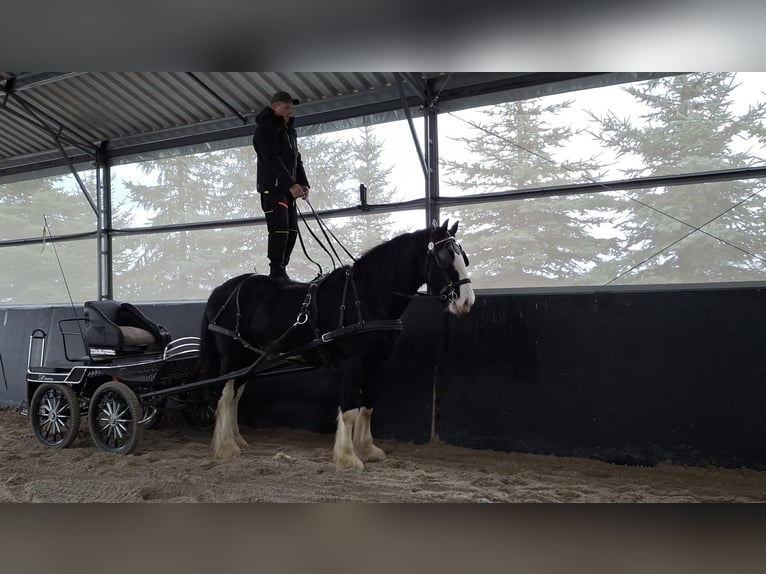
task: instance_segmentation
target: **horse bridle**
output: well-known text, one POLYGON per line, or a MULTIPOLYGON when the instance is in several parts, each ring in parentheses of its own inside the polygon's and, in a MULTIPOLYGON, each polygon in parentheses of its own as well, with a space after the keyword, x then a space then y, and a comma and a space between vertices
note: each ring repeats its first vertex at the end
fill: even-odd
POLYGON ((454 237, 451 236, 435 242, 431 241, 428 244, 428 255, 434 259, 446 282, 445 286, 439 291, 438 297, 447 302, 452 303, 458 299, 459 287, 464 284, 471 283, 471 279, 467 277, 453 282, 446 273, 446 269, 451 265, 453 260, 450 252, 461 255, 466 266, 470 265, 468 258, 461 246, 454 237))

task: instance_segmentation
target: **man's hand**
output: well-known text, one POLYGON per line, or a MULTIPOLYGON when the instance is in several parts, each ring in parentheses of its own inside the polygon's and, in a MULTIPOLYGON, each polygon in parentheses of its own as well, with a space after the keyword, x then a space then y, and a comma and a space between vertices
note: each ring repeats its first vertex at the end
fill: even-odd
POLYGON ((303 197, 304 201, 306 199, 308 199, 309 194, 309 190, 310 190, 309 186, 301 186, 304 193, 302 197, 303 197))
POLYGON ((289 189, 289 191, 294 198, 301 198, 306 196, 307 194, 303 187, 297 184, 293 184, 289 189))

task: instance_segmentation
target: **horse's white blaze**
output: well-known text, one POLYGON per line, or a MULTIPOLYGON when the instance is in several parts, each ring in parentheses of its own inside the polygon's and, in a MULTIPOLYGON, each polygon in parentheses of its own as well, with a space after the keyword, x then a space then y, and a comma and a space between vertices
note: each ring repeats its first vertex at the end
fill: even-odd
MULTIPOLYGON (((470 310, 475 301, 475 295, 471 283, 466 283, 459 286, 459 290, 458 297, 455 301, 450 303, 448 308, 451 313, 458 315, 467 314, 470 310)), ((460 254, 453 254, 453 266, 458 275, 459 280, 468 278, 468 274, 466 266, 460 254)))
POLYGON ((213 454, 215 458, 230 458, 240 454, 240 448, 237 444, 233 431, 232 422, 232 407, 234 395, 234 380, 228 380, 225 385, 217 405, 216 414, 216 419, 213 440, 213 454))
POLYGON ((372 410, 362 407, 354 425, 353 432, 353 443, 357 456, 364 462, 378 461, 385 459, 385 453, 378 447, 373 444, 373 439, 371 431, 371 422, 372 410))
POLYGON ((360 459, 355 455, 352 436, 354 425, 358 415, 358 409, 354 409, 344 412, 339 412, 337 419, 337 426, 333 451, 333 459, 337 469, 353 468, 360 470, 364 470, 364 465, 360 459))

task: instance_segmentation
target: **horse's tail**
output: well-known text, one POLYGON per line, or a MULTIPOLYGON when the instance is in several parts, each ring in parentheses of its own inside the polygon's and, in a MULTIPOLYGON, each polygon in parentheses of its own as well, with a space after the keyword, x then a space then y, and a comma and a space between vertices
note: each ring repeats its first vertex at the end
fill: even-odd
POLYGON ((197 380, 204 380, 220 375, 220 356, 219 351, 212 333, 209 328, 209 321, 207 315, 207 305, 202 318, 200 329, 200 344, 197 371, 197 380))

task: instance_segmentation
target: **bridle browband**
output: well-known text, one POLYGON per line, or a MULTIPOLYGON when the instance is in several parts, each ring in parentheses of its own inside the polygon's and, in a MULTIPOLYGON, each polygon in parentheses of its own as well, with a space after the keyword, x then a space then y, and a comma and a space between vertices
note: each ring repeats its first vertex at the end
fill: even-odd
MULTIPOLYGON (((471 279, 467 277, 456 281, 452 281, 447 274, 446 270, 452 263, 452 258, 448 252, 452 251, 456 257, 460 253, 467 268, 469 262, 467 256, 460 245, 452 235, 436 242, 430 241, 427 246, 427 253, 434 259, 446 282, 445 286, 441 290, 437 296, 444 301, 451 303, 458 299, 459 286, 466 284, 471 283, 471 279)), ((428 265, 429 259, 426 259, 426 266, 428 265)))

